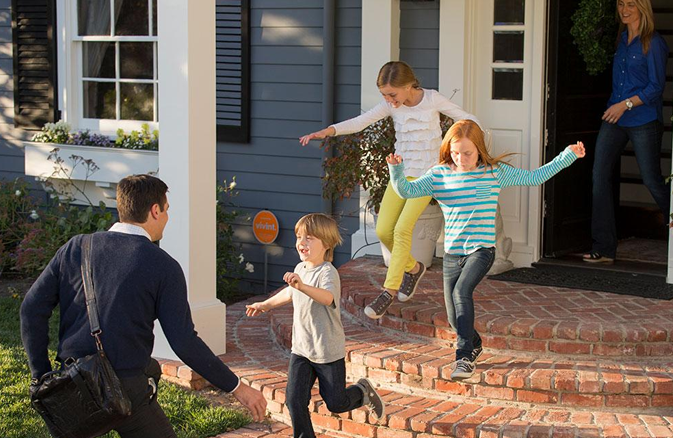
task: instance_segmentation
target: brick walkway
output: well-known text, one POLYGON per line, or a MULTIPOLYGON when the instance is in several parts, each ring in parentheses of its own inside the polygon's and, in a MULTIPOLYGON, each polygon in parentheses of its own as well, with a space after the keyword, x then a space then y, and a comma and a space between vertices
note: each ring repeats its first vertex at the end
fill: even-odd
MULTIPOLYGON (((394 304, 387 315, 376 323, 362 315, 362 307, 378 293, 386 271, 378 258, 360 258, 341 267, 343 316, 347 337, 347 369, 352 381, 364 375, 380 386, 387 403, 387 418, 377 426, 364 409, 338 415, 329 414, 315 390, 310 408, 315 426, 331 437, 403 438, 468 437, 494 438, 537 437, 673 437, 673 361, 671 345, 673 326, 673 302, 660 301, 610 294, 484 280, 475 293, 477 325, 486 347, 473 378, 459 383, 450 380, 454 336, 449 330, 443 305, 440 264, 428 272, 412 302, 394 304)), ((291 306, 256 318, 244 317, 244 302, 227 307, 228 353, 221 358, 249 383, 263 391, 274 419, 289 423, 284 405, 286 374, 291 333, 291 306)), ((291 430, 277 422, 271 428, 254 425, 219 437, 252 438, 288 436, 291 430)), ((206 384, 198 375, 178 363, 164 363, 164 373, 186 379, 194 388, 206 384)))

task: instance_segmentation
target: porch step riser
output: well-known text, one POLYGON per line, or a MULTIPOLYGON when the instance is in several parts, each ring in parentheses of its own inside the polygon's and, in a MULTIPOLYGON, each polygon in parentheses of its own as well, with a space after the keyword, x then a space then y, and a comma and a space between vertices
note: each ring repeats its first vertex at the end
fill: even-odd
MULTIPOLYGON (((673 342, 669 339, 670 333, 667 329, 654 327, 629 330, 618 329, 612 330, 594 326, 548 321, 517 320, 503 317, 492 319, 492 315, 477 317, 474 328, 481 334, 485 347, 504 351, 508 350, 555 356, 579 355, 588 357, 616 359, 641 357, 666 358, 673 356, 673 342)), ((379 327, 427 338, 432 341, 445 342, 451 347, 456 339, 455 333, 446 322, 445 312, 432 309, 425 312, 421 309, 408 308, 402 311, 402 318, 387 314, 377 321, 372 320, 364 315, 364 309, 351 301, 342 301, 342 308, 355 319, 370 327, 379 327)))
MULTIPOLYGON (((347 347, 347 372, 353 378, 366 377, 389 387, 419 389, 439 393, 499 400, 562 406, 575 406, 600 409, 619 408, 629 408, 636 412, 647 413, 650 408, 673 407, 673 375, 667 372, 670 366, 659 367, 655 372, 646 372, 642 369, 623 370, 614 364, 564 363, 525 360, 521 358, 483 354, 474 377, 461 383, 450 380, 453 351, 436 350, 440 357, 419 355, 364 342, 359 344, 348 338, 347 347), (585 370, 574 370, 574 366, 585 370)), ((279 313, 271 316, 272 329, 277 343, 288 352, 291 348, 291 318, 287 313, 279 313)), ((378 344, 387 342, 385 337, 379 335, 378 344)), ((404 345, 404 338, 398 338, 399 344, 404 345)))

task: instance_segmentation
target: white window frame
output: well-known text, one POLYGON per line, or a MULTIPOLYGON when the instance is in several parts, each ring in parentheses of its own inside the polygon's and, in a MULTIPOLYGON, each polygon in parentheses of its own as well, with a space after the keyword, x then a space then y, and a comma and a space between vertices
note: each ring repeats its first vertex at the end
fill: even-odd
MULTIPOLYGON (((57 0, 57 45, 58 107, 61 112, 61 119, 70 124, 73 130, 80 130, 87 129, 93 132, 115 137, 118 129, 122 129, 127 132, 141 129, 141 125, 146 123, 150 126, 150 131, 159 129, 158 114, 158 86, 157 55, 158 36, 86 37, 80 37, 77 33, 77 0, 57 0), (83 118, 83 74, 82 45, 84 41, 154 42, 154 75, 157 79, 145 80, 138 79, 126 80, 110 80, 116 82, 141 82, 154 83, 155 121, 116 120, 83 118)), ((153 23, 150 17, 149 29, 151 35, 153 23)), ((117 72, 120 65, 116 65, 117 72)), ((116 64, 119 56, 117 53, 116 64)), ((154 2, 159 0, 150 0, 154 2)))

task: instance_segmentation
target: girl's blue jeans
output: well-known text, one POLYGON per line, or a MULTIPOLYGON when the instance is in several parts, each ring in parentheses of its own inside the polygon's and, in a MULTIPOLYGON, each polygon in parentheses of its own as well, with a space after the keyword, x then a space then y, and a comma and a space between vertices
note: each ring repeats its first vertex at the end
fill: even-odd
POLYGON ((481 347, 482 342, 478 333, 474 328, 474 312, 473 291, 492 266, 495 256, 495 247, 482 248, 468 255, 461 256, 444 254, 443 267, 444 295, 448 319, 451 325, 457 333, 456 361, 466 357, 471 359, 474 348, 481 347))

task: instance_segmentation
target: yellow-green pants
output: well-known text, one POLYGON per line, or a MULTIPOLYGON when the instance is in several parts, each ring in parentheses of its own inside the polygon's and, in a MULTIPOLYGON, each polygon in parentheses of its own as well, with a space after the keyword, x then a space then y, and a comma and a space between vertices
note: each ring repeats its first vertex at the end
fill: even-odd
MULTIPOLYGON (((376 232, 379 239, 388 249, 392 253, 384 285, 386 289, 398 290, 402 282, 404 272, 410 271, 415 267, 416 261, 411 254, 412 238, 413 229, 418 219, 429 203, 432 197, 424 197, 409 199, 400 198, 389 183, 381 203, 376 228, 376 232)), ((412 177, 406 177, 410 181, 417 179, 412 177)))

